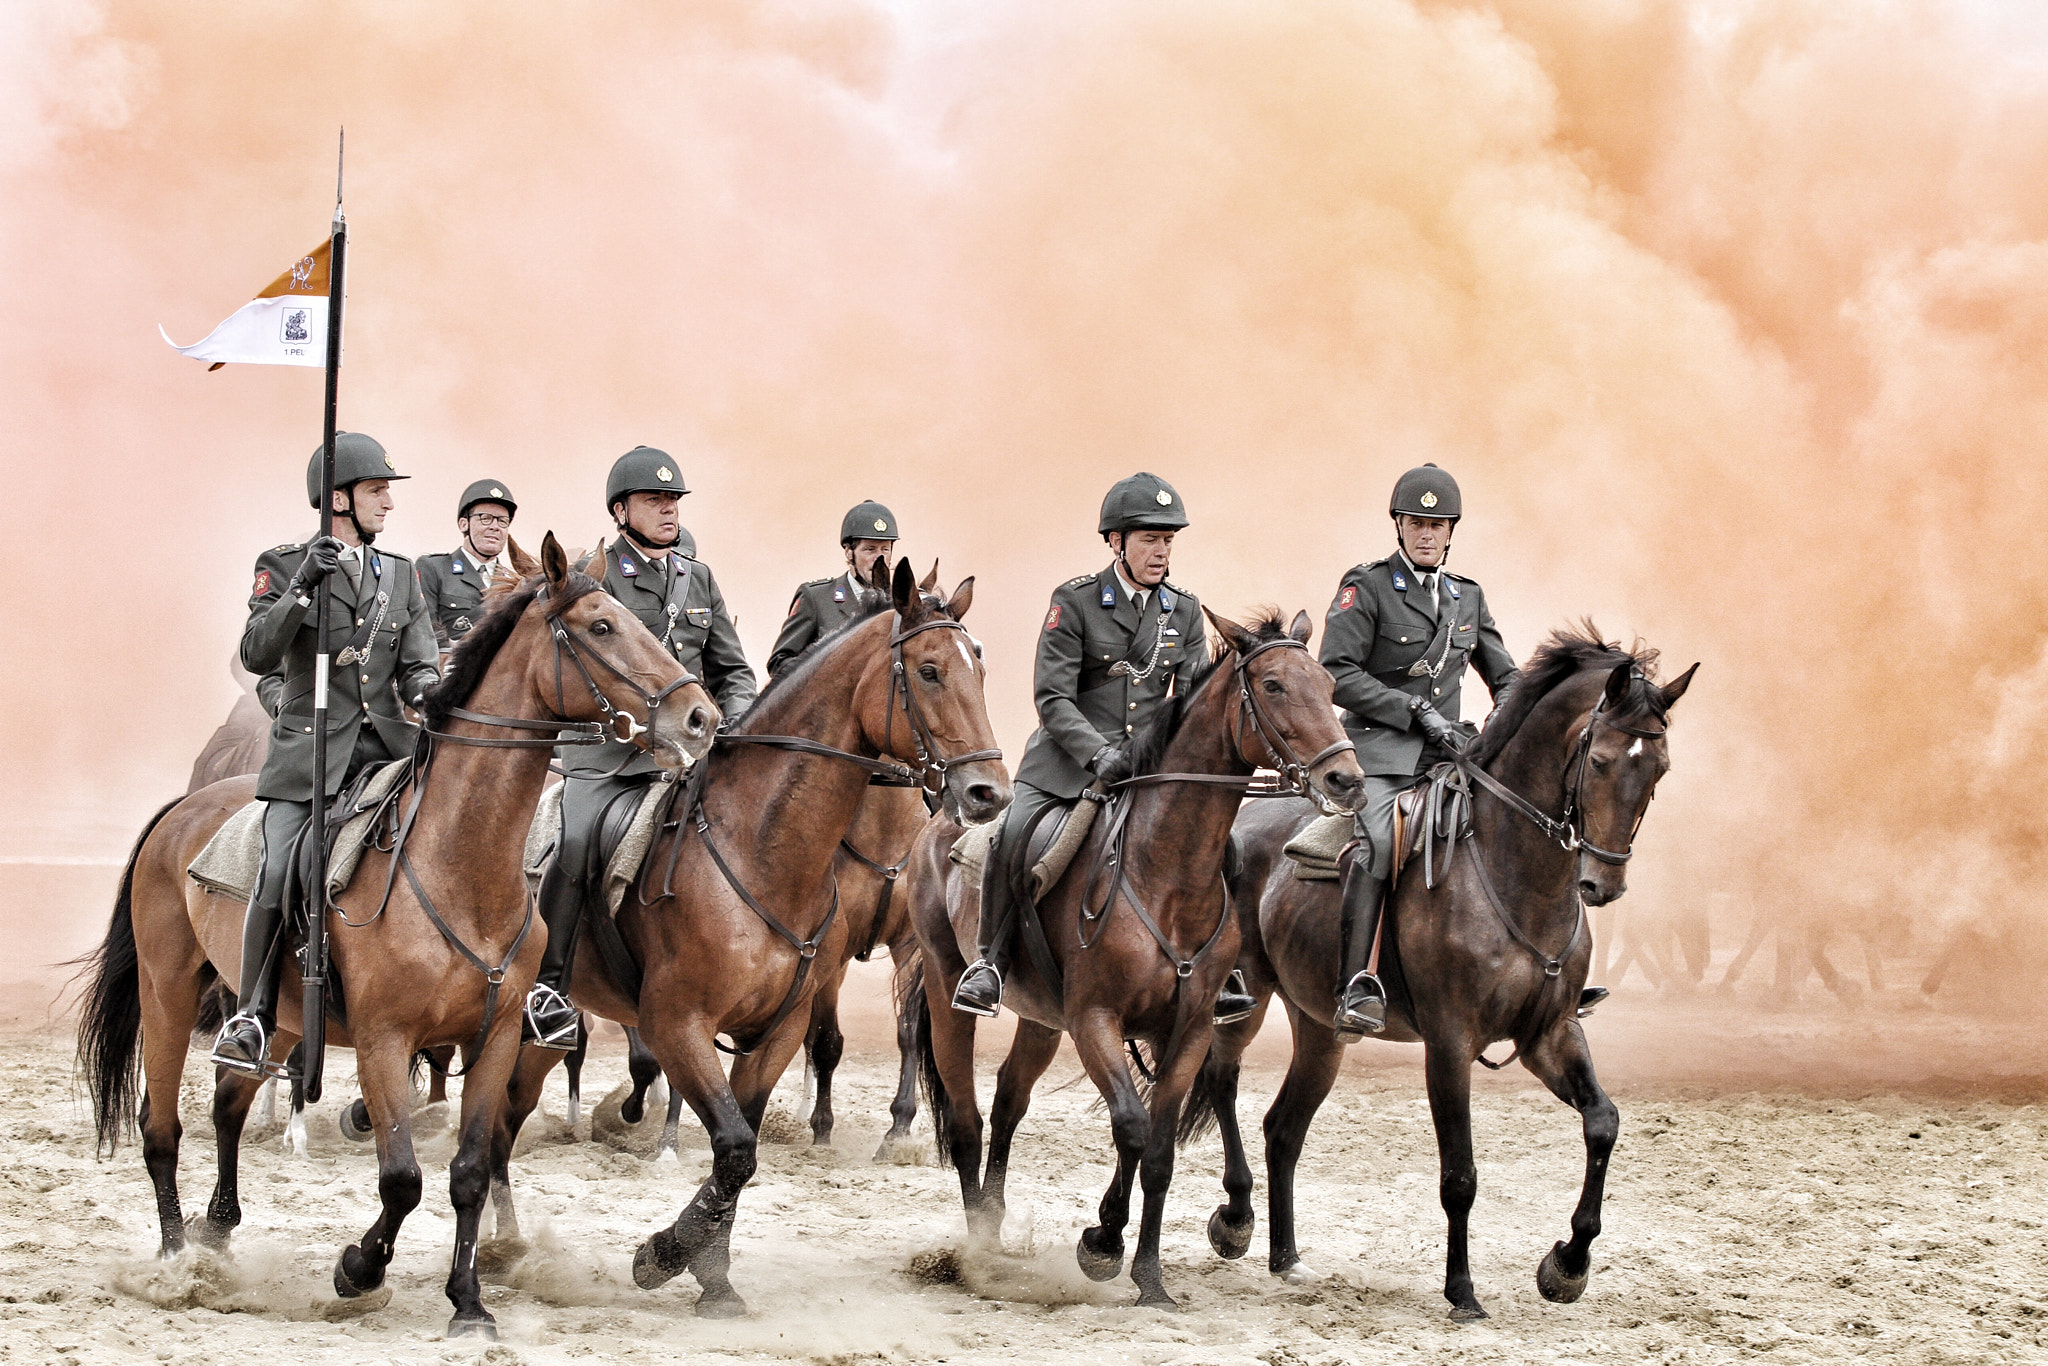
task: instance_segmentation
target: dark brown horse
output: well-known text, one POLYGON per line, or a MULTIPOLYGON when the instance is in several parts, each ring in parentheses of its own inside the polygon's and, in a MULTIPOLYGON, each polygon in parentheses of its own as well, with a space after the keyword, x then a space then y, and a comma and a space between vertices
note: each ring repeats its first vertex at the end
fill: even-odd
POLYGON ((1076 1257, 1090 1278, 1108 1281, 1121 1271, 1133 1177, 1141 1177, 1144 1195, 1139 1246, 1131 1269, 1143 1304, 1173 1307, 1162 1281, 1159 1246, 1179 1108, 1208 1048, 1215 999, 1237 955, 1237 927, 1230 914, 1223 869, 1232 819, 1258 768, 1279 768, 1298 792, 1316 791, 1347 810, 1363 784, 1359 768, 1332 710, 1332 680, 1305 647, 1312 627, 1305 612, 1286 630, 1277 614, 1246 629, 1209 613, 1222 651, 1137 743, 1136 776, 1098 817, 1067 872, 1039 898, 1038 911, 1059 981, 1045 980, 1029 952, 1019 953, 1004 999, 1020 1016, 1011 1052, 999 1073, 986 1175, 981 1173, 982 1119, 975 1098, 974 1017, 949 1006, 976 940, 980 901, 947 856, 964 831, 950 819, 934 818, 914 847, 911 869, 912 914, 921 947, 927 1080, 937 1141, 958 1171, 970 1232, 980 1242, 999 1242, 1009 1148, 1035 1084, 1054 1058, 1062 1032, 1072 1034, 1084 1067, 1108 1104, 1119 1165, 1095 1225, 1081 1234, 1076 1257), (1157 1067, 1148 1102, 1125 1059, 1127 1040, 1148 1044, 1157 1067))
MULTIPOLYGON (((393 839, 373 843, 329 913, 333 968, 343 987, 347 1018, 329 1037, 357 1051, 358 1075, 377 1141, 382 1212, 360 1242, 345 1249, 333 1275, 337 1293, 352 1298, 381 1285, 401 1223, 420 1200, 422 1179, 410 1138, 410 1061, 419 1050, 461 1044, 469 1070, 449 1187, 458 1225, 447 1292, 456 1309, 450 1333, 495 1332, 480 1298, 474 1260, 478 1219, 489 1184, 489 1157, 519 1045, 520 1009, 544 948, 545 930, 532 914, 521 864, 525 838, 557 733, 634 735, 666 765, 707 751, 719 717, 715 704, 632 615, 569 564, 551 535, 543 546, 543 573, 502 596, 453 656, 448 677, 427 696, 427 736, 391 806, 393 839)), ((130 1124, 139 1083, 144 1159, 156 1189, 163 1255, 177 1254, 188 1239, 177 1190, 179 1084, 201 998, 217 980, 238 980, 243 904, 203 889, 186 871, 224 821, 251 800, 256 782, 246 776, 217 783, 158 812, 140 839, 125 869, 107 938, 93 957, 79 1040, 102 1142, 111 1145, 130 1124)), ((219 1178, 205 1216, 189 1230, 201 1242, 222 1247, 240 1221, 237 1161, 240 1135, 259 1080, 220 1069, 213 1101, 219 1178)), ((289 979, 281 998, 271 1060, 283 1059, 299 1034, 301 993, 289 979)))
MULTIPOLYGON (((729 1241, 739 1195, 755 1170, 757 1134, 772 1089, 806 1037, 822 964, 844 959, 847 933, 832 875, 836 853, 877 772, 940 777, 946 807, 970 822, 986 822, 1008 803, 1011 785, 996 750, 983 698, 984 670, 960 621, 972 602, 972 578, 949 598, 922 594, 907 561, 897 564, 885 607, 838 630, 773 681, 680 790, 646 861, 641 880, 616 917, 617 929, 643 974, 637 1000, 615 982, 589 932, 580 941, 571 990, 583 1008, 637 1029, 667 1078, 710 1134, 714 1170, 672 1225, 655 1233, 636 1251, 634 1279, 650 1290, 688 1269, 702 1286, 697 1313, 721 1318, 746 1312, 729 1278, 729 1241), (721 1033, 738 1049, 729 1082, 719 1060, 721 1033)), ((492 1154, 500 1237, 517 1236, 506 1169, 512 1142, 553 1059, 522 1061, 503 1130, 492 1154)))
MULTIPOLYGON (((1471 834, 1451 851, 1436 843, 1433 889, 1418 858, 1411 861, 1391 895, 1380 973, 1390 992, 1386 1042, 1424 1042, 1428 1093, 1440 1148, 1440 1196, 1450 1224, 1445 1294, 1455 1320, 1482 1318, 1467 1263, 1467 1221, 1476 1191, 1469 1104, 1471 1065, 1494 1042, 1512 1040, 1524 1065, 1582 1116, 1588 1167, 1571 1237, 1544 1257, 1536 1280, 1546 1299, 1570 1303, 1585 1287, 1619 1113, 1598 1084, 1576 1011, 1592 948, 1582 909, 1621 897, 1632 839, 1667 763, 1668 712, 1689 685, 1694 669, 1662 688, 1649 679, 1656 655, 1602 644, 1589 623, 1584 634, 1556 633, 1518 674, 1461 766, 1473 771, 1471 834)), ((1339 883, 1298 880, 1282 850, 1317 814, 1304 802, 1249 808, 1236 823, 1244 855, 1237 906, 1243 939, 1239 962, 1261 1004, 1249 1019, 1219 1028, 1183 1125, 1183 1139, 1200 1132, 1212 1113, 1221 1125, 1228 1201, 1210 1220, 1210 1241, 1224 1257, 1242 1256, 1253 1234, 1252 1178, 1234 1113, 1240 1059, 1277 991, 1285 1003, 1294 1042, 1293 1061, 1265 1121, 1269 1184, 1271 1272, 1289 1280, 1314 1279, 1295 1247, 1294 1172, 1310 1122, 1334 1083, 1344 1052, 1331 1027, 1333 965, 1339 961, 1339 883)))

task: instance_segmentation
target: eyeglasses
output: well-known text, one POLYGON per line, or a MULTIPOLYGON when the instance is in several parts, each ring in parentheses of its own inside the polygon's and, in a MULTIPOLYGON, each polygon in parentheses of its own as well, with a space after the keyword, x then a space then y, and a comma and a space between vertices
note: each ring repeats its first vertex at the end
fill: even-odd
POLYGON ((501 516, 493 514, 472 514, 468 520, 473 524, 481 528, 508 527, 512 519, 508 516, 501 516))

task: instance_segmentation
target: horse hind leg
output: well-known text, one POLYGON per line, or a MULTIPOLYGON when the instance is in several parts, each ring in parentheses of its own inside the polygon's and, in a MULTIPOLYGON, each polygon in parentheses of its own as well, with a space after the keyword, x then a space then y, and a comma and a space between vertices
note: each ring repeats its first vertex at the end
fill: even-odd
POLYGON ((445 1294, 456 1309, 447 1331, 448 1337, 473 1336, 496 1339, 495 1319, 483 1306, 477 1270, 478 1239, 484 1202, 492 1184, 493 1148, 502 1129, 501 1112, 508 1106, 511 1077, 520 1051, 517 1020, 502 1022, 480 1054, 469 1058, 461 1110, 459 1146, 449 1170, 451 1204, 456 1216, 455 1244, 445 1294))
POLYGON ((628 1045, 628 1067, 632 1088, 626 1099, 621 1103, 620 1114, 625 1123, 635 1125, 640 1123, 645 1113, 645 1102, 650 1088, 661 1076, 661 1065, 643 1041, 640 1031, 634 1027, 627 1027, 625 1031, 628 1045))
MULTIPOLYGON (((218 1068, 211 1115, 216 1137, 216 1184, 204 1217, 187 1226, 192 1237, 204 1246, 223 1251, 242 1219, 238 1188, 240 1147, 249 1112, 259 1092, 273 1083, 225 1068, 218 1068)), ((271 1051, 274 1057, 280 1051, 274 1038, 271 1051)))
POLYGON ((1563 1101, 1581 1114, 1587 1162, 1581 1197, 1573 1216, 1571 1241, 1556 1243, 1538 1266, 1537 1285, 1546 1300, 1571 1304, 1582 1296, 1591 1274, 1590 1245, 1600 1232, 1605 1179, 1619 1127, 1619 1112, 1597 1081, 1583 1032, 1575 1020, 1563 1017, 1524 1057, 1524 1065, 1563 1101))
POLYGON ((894 1159, 898 1146, 909 1138, 917 1111, 917 1079, 918 1061, 922 1050, 923 1026, 915 1002, 906 996, 902 1000, 897 1013, 897 1042, 899 1050, 899 1087, 890 1107, 891 1126, 875 1153, 875 1162, 886 1162, 894 1159))
POLYGON ((976 1100, 974 1082, 975 1016, 952 1010, 949 996, 943 992, 943 979, 926 964, 922 986, 913 1004, 918 1013, 923 1040, 919 1060, 920 1074, 931 1110, 936 1148, 947 1156, 957 1173, 970 1240, 983 1244, 999 1237, 1000 1227, 990 1229, 981 1186, 982 1118, 976 1100))
POLYGON ((573 1129, 581 1120, 581 1072, 587 1056, 591 1033, 588 1015, 580 1015, 575 1048, 567 1054, 564 1063, 567 1091, 565 1124, 573 1129))
POLYGON ((837 1019, 837 983, 823 984, 813 1003, 810 1032, 804 1043, 816 1089, 809 1125, 812 1131, 814 1146, 830 1146, 834 1124, 832 1101, 832 1081, 844 1052, 844 1037, 837 1019))
POLYGON ((1295 1174, 1312 1120, 1336 1082, 1345 1051, 1332 1030, 1289 1004, 1289 1018, 1295 1045, 1288 1072, 1263 1121, 1268 1176, 1270 1273, 1293 1285, 1320 1280, 1319 1274, 1303 1262, 1298 1249, 1295 1204, 1295 1174))
POLYGON ((991 1110, 987 1167, 982 1183, 982 1201, 992 1233, 999 1238, 1006 1208, 1005 1185, 1010 1151, 1015 1132, 1028 1110, 1033 1089, 1056 1057, 1062 1036, 1060 1032, 1020 1018, 1009 1054, 998 1071, 997 1086, 991 1110))
POLYGON ((356 1298, 381 1286, 394 1251, 396 1237, 404 1220, 421 1200, 423 1181, 410 1134, 410 1049, 358 1045, 359 1079, 375 1130, 379 1162, 380 1214, 359 1242, 346 1247, 337 1262, 333 1278, 336 1294, 345 1299, 356 1298))

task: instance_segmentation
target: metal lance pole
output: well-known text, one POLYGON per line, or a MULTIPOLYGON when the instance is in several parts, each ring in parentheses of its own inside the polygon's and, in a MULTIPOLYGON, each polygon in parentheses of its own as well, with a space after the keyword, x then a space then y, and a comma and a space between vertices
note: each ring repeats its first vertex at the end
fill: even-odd
MULTIPOLYGON (((313 804, 308 838, 312 841, 311 884, 306 890, 310 912, 304 949, 302 1035, 302 1096, 308 1106, 321 1100, 324 1067, 326 982, 328 965, 327 913, 329 909, 326 842, 328 705, 331 663, 330 608, 333 575, 323 578, 316 592, 317 646, 314 699, 313 804)), ((338 378, 342 333, 346 225, 341 203, 341 162, 338 150, 337 202, 332 224, 325 366, 325 392, 319 535, 332 535, 338 378)))

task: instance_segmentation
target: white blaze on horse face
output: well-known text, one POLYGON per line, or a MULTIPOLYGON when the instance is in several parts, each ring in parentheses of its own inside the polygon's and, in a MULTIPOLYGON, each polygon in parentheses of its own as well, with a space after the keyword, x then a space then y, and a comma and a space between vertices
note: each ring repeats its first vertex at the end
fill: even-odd
POLYGON ((956 645, 962 656, 970 677, 977 673, 977 664, 971 647, 964 635, 960 639, 955 641, 956 645))
POLYGON ((1640 756, 1643 752, 1644 748, 1644 742, 1642 738, 1638 737, 1633 742, 1627 751, 1627 756, 1632 758, 1640 756))

